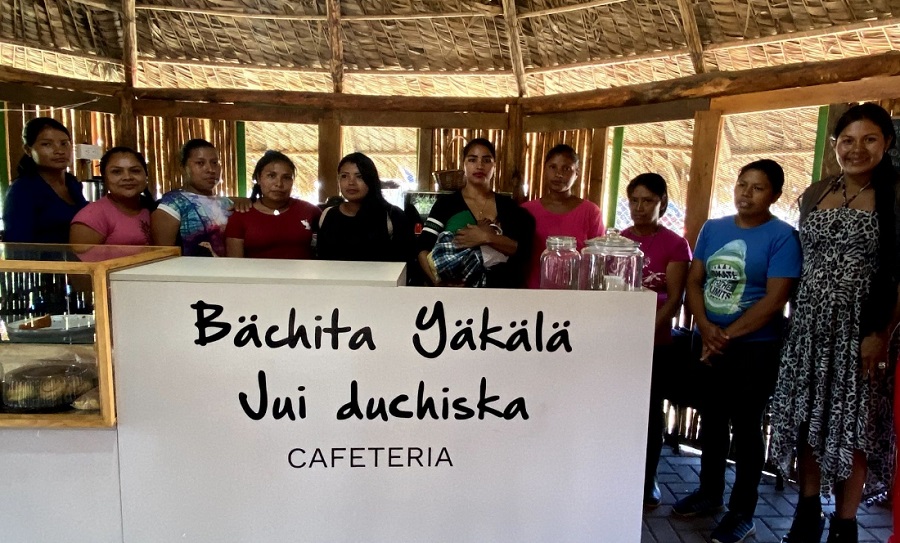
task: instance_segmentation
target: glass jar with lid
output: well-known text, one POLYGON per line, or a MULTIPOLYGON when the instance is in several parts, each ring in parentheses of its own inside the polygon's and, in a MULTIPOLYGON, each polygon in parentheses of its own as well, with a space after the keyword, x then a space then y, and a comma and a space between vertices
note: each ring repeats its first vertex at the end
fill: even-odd
POLYGON ((571 236, 548 236, 546 244, 546 248, 540 259, 540 267, 541 271, 540 282, 540 289, 561 289, 574 290, 579 288, 579 273, 581 256, 577 251, 575 238, 571 236))
POLYGON ((580 289, 587 290, 627 291, 641 290, 642 284, 643 253, 639 250, 639 244, 619 234, 618 230, 610 228, 605 236, 587 240, 586 245, 582 252, 580 289))

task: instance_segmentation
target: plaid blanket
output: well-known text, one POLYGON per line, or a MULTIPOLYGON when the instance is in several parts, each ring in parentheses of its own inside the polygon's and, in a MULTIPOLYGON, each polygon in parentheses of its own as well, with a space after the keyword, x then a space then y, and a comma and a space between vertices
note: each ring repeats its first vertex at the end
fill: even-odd
POLYGON ((453 243, 455 235, 452 231, 444 231, 439 234, 434 247, 428 257, 429 262, 433 267, 436 275, 443 281, 463 281, 467 287, 486 287, 487 278, 482 251, 479 247, 471 248, 458 248, 453 243))

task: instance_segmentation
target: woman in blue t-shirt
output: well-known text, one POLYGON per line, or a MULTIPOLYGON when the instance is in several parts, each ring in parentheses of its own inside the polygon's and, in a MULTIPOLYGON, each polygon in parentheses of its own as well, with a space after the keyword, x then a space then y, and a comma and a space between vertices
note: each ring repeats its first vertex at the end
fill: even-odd
POLYGON ((726 459, 730 447, 729 422, 735 445, 736 478, 726 514, 711 535, 714 542, 740 541, 755 531, 753 517, 758 497, 757 490, 764 462, 763 412, 776 383, 782 335, 783 309, 801 272, 801 254, 796 229, 771 214, 770 207, 781 195, 784 179, 783 169, 773 160, 758 160, 741 168, 734 190, 735 215, 707 221, 699 235, 687 280, 686 302, 696 322, 696 330, 702 343, 701 359, 710 366, 707 393, 701 408, 702 426, 700 439, 702 448, 700 488, 674 505, 673 514, 691 516, 719 510, 723 505, 726 459))

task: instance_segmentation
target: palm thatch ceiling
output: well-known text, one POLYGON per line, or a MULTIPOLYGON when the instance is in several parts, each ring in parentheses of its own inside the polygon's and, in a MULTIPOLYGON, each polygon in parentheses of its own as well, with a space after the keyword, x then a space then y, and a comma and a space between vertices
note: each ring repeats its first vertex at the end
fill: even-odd
POLYGON ((123 82, 129 14, 133 11, 136 24, 137 86, 155 88, 216 88, 284 90, 380 95, 503 97, 548 95, 665 80, 696 74, 871 55, 900 48, 900 0, 294 0, 146 0, 115 2, 108 0, 0 0, 0 65, 87 80, 123 82))

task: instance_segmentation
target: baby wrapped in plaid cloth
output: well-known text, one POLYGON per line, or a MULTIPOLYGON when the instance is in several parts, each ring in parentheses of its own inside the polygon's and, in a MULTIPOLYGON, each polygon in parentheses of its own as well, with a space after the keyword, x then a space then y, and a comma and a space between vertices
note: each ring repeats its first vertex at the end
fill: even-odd
MULTIPOLYGON (((474 223, 470 213, 468 219, 462 214, 458 214, 448 221, 446 229, 437 236, 437 240, 432 250, 428 255, 427 260, 435 277, 439 278, 443 282, 460 282, 469 287, 484 287, 487 283, 487 270, 496 265, 507 261, 508 257, 488 245, 464 248, 456 246, 454 239, 459 230, 474 223)), ((502 235, 499 225, 485 222, 498 233, 502 235)))

